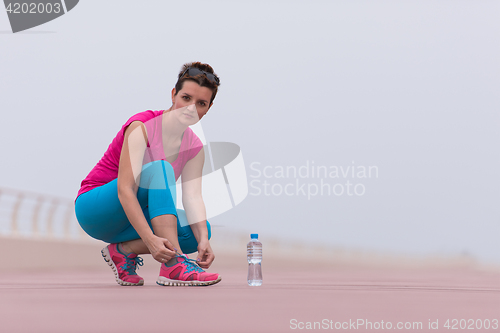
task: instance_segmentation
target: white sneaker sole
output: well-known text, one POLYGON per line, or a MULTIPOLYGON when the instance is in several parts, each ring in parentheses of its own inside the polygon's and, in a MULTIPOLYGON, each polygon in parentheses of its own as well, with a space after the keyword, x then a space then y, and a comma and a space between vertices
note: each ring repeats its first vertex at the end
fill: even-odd
POLYGON ((118 272, 116 267, 114 263, 111 259, 111 256, 107 247, 106 247, 101 250, 101 252, 103 257, 106 262, 112 269, 115 275, 116 282, 121 285, 126 286, 135 286, 142 285, 144 284, 144 280, 142 280, 137 283, 133 283, 124 281, 119 278, 118 272))
POLYGON ((158 285, 167 286, 206 286, 213 285, 221 281, 221 277, 219 276, 217 280, 211 281, 185 281, 173 280, 166 278, 162 276, 159 276, 156 282, 158 285))

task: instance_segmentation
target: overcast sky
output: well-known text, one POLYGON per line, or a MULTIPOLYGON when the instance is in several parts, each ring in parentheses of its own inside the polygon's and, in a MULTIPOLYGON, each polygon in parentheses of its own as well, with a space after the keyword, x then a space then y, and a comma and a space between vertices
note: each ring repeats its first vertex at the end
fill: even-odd
POLYGON ((422 255, 469 255, 484 261, 500 263, 499 153, 500 23, 500 2, 496 1, 162 1, 86 0, 62 17, 24 32, 12 34, 6 12, 0 10, 0 109, 2 114, 0 186, 46 193, 74 199, 81 182, 103 154, 118 130, 131 115, 149 109, 158 110, 170 107, 170 93, 181 65, 192 60, 210 63, 222 80, 218 96, 202 124, 207 141, 232 141, 240 146, 247 170, 250 195, 234 209, 212 219, 212 223, 234 231, 257 232, 265 237, 320 243, 347 248, 422 255), (313 170, 312 165, 325 167, 330 174, 319 177, 279 174, 281 169, 313 170), (355 176, 348 172, 335 178, 330 171, 356 168, 355 176), (356 172, 371 167, 378 172, 364 178, 356 172), (312 196, 315 187, 325 191, 312 196), (326 194, 327 186, 338 192, 326 194))

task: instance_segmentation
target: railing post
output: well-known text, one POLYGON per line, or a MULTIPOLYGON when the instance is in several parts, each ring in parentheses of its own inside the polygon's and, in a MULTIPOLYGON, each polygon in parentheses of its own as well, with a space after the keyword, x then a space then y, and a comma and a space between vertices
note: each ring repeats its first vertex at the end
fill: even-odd
POLYGON ((43 203, 43 197, 39 196, 37 199, 37 202, 35 206, 33 211, 32 226, 32 232, 34 237, 38 237, 40 236, 40 232, 38 224, 39 216, 40 209, 43 203))
POLYGON ((70 231, 70 225, 73 208, 73 206, 72 204, 68 204, 63 223, 63 229, 64 237, 67 238, 71 238, 70 231))
POLYGON ((19 233, 17 224, 19 212, 20 207, 24 197, 23 193, 19 193, 17 197, 17 200, 14 205, 12 214, 11 223, 11 229, 12 235, 17 236, 19 233))
POLYGON ((50 237, 54 237, 54 230, 53 221, 55 213, 55 212, 57 209, 57 203, 58 203, 57 199, 53 199, 48 213, 47 222, 47 228, 48 236, 50 237))

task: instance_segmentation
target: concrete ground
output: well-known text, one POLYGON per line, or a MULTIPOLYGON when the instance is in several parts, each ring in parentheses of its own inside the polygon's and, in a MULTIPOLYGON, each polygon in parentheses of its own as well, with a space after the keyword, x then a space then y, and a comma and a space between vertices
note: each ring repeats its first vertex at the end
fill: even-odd
MULTIPOLYGON (((155 284, 159 266, 149 258, 138 272, 145 280, 145 286, 125 287, 115 284, 113 272, 96 253, 86 260, 97 262, 95 266, 68 262, 67 267, 46 265, 34 269, 18 266, 0 268, 0 333, 51 332, 271 332, 312 331, 375 331, 448 332, 454 327, 483 332, 500 332, 500 273, 496 270, 473 267, 371 267, 346 263, 310 262, 300 259, 302 263, 271 257, 263 262, 263 286, 250 288, 246 283, 246 264, 244 254, 229 257, 219 256, 209 271, 220 273, 223 279, 219 284, 207 287, 162 287, 155 284)), ((36 261, 53 261, 55 253, 42 252, 27 254, 20 261, 30 260, 29 255, 36 261)), ((79 252, 86 257, 93 251, 85 252, 82 247, 79 252)), ((63 261, 69 259, 56 247, 63 261)), ((3 251, 5 257, 13 258, 13 254, 3 251)))

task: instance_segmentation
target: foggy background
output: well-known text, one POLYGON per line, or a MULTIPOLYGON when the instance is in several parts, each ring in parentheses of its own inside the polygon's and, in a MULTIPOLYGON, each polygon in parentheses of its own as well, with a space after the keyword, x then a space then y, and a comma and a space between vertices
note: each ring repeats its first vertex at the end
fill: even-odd
MULTIPOLYGON (((364 195, 318 195, 307 198, 291 185, 292 195, 266 195, 249 185, 249 196, 232 210, 209 220, 216 228, 258 234, 263 242, 274 236, 286 241, 413 255, 466 255, 484 262, 500 263, 499 154, 500 22, 500 3, 493 1, 276 1, 107 1, 85 0, 58 20, 12 35, 6 12, 0 9, 0 108, 2 116, 0 186, 50 194, 74 199, 82 181, 101 157, 124 122, 137 112, 170 108, 170 93, 181 65, 194 60, 211 64, 222 81, 219 92, 202 125, 207 141, 232 141, 241 147, 249 182, 276 184, 275 189, 296 183, 297 179, 258 176, 252 165, 273 175, 277 167, 324 166, 328 167, 377 166, 378 177, 323 179, 324 184, 364 184, 364 195)), ((297 178, 301 184, 320 184, 321 178, 297 178)))

